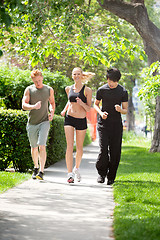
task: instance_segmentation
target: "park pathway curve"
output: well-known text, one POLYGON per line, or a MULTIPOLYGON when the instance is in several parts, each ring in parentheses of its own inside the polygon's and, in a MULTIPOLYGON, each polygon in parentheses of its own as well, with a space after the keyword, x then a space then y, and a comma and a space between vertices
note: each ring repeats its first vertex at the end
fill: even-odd
POLYGON ((97 139, 88 146, 84 148, 84 152, 81 167, 82 180, 80 183, 68 184, 66 180, 66 168, 65 161, 63 160, 53 165, 45 170, 44 181, 34 180, 31 179, 15 187, 0 195, 0 240, 114 240, 112 227, 113 223, 113 213, 115 205, 113 197, 113 189, 105 183, 101 184, 97 184, 97 173, 95 168, 95 164, 99 150, 97 139))

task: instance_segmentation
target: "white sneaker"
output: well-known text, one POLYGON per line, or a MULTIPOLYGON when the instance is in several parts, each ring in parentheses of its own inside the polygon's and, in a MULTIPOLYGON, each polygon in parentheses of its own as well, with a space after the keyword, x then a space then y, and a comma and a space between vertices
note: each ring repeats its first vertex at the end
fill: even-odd
POLYGON ((76 176, 78 182, 82 181, 81 180, 81 176, 79 172, 79 167, 78 169, 75 167, 74 166, 73 172, 76 176))

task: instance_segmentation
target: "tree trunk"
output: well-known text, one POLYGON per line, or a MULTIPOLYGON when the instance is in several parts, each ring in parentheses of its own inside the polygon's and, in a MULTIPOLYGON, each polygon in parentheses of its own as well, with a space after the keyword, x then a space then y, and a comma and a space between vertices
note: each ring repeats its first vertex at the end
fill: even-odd
MULTIPOLYGON (((160 61, 160 30, 154 23, 149 20, 149 18, 146 7, 145 8, 144 0, 133 0, 129 3, 121 0, 97 0, 97 1, 101 7, 111 12, 121 18, 132 24, 143 39, 144 49, 148 57, 148 65, 152 64, 153 62, 160 61)), ((153 152, 160 152, 160 97, 157 97, 156 102, 155 124, 153 140, 152 141, 152 145, 150 151, 153 152)))
POLYGON ((155 121, 154 130, 154 134, 152 142, 152 146, 151 147, 150 152, 160 152, 160 97, 159 95, 156 99, 156 112, 155 121))
POLYGON ((130 131, 134 131, 135 125, 135 119, 134 110, 135 110, 133 105, 132 96, 129 97, 128 105, 127 120, 127 130, 130 131))

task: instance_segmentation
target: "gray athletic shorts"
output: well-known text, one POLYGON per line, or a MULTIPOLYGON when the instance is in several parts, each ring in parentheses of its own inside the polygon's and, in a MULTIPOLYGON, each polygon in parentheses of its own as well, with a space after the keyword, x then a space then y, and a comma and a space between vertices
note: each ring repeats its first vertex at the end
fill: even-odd
POLYGON ((40 145, 45 145, 46 147, 46 144, 47 140, 50 127, 50 122, 48 121, 46 121, 36 125, 32 125, 28 123, 27 124, 26 128, 30 144, 31 147, 34 148, 40 145))

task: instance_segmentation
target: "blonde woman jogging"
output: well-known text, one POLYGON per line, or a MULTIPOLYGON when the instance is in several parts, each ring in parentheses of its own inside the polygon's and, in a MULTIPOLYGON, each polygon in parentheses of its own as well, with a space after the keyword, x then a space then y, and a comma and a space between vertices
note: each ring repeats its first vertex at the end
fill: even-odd
POLYGON ((81 68, 77 67, 73 69, 72 73, 72 77, 75 83, 71 86, 67 86, 66 89, 65 88, 68 97, 68 101, 65 107, 61 113, 62 116, 65 116, 64 126, 66 139, 67 143, 66 156, 66 163, 68 171, 68 183, 74 183, 74 176, 76 175, 78 183, 79 182, 81 181, 81 176, 79 170, 80 165, 83 153, 83 144, 87 128, 87 123, 86 114, 89 110, 90 111, 92 99, 92 90, 84 84, 84 83, 92 78, 95 74, 90 72, 83 72, 81 68), (74 136, 74 129, 76 133, 76 151, 75 166, 73 169, 73 156, 74 136))

